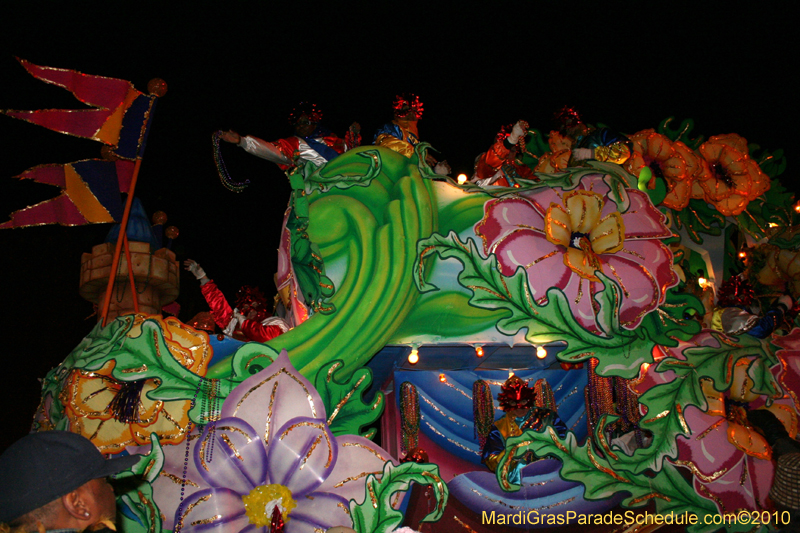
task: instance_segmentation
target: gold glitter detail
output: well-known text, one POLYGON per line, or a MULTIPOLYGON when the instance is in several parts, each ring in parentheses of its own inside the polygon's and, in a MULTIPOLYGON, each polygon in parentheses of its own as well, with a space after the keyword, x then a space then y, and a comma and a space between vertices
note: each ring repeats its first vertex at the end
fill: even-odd
POLYGON ((551 252, 538 258, 524 266, 526 270, 537 264, 542 261, 551 257, 557 254, 559 250, 555 250, 551 252))
MULTIPOLYGON (((608 444, 606 439, 605 432, 602 431, 598 433, 600 444, 604 451, 606 455, 610 456, 613 460, 618 460, 618 456, 611 450, 608 444)), ((598 423, 599 427, 605 427, 606 423, 607 415, 603 415, 599 424, 598 423)))
POLYGON ((646 495, 634 499, 629 502, 630 505, 634 505, 653 498, 660 498, 670 503, 672 499, 664 495, 656 492, 653 492, 646 495))
POLYGON ((696 437, 696 440, 699 440, 703 438, 709 434, 707 433, 709 433, 717 428, 725 422, 727 420, 724 418, 722 418, 706 429, 706 430, 696 437))
POLYGON ((143 364, 143 365, 137 368, 121 369, 119 370, 120 372, 125 374, 132 373, 138 373, 145 372, 149 369, 148 368, 146 364, 143 364))
POLYGON ((351 476, 342 480, 334 485, 334 488, 338 488, 344 485, 349 482, 358 480, 369 475, 381 476, 382 472, 380 470, 375 472, 363 472, 354 476, 351 476))
MULTIPOLYGON (((425 423, 429 428, 429 429, 442 438, 446 439, 450 443, 464 450, 476 455, 480 456, 479 452, 464 445, 446 436, 433 427, 429 422, 425 421, 425 423)), ((424 419, 424 416, 420 418, 424 419)))
POLYGON ((672 410, 665 410, 654 417, 644 420, 643 423, 650 423, 654 422, 659 419, 663 418, 669 415, 671 411, 672 410))
POLYGON ((222 516, 218 514, 209 518, 197 520, 190 523, 191 526, 201 525, 208 524, 220 519, 222 516))
POLYGON ((371 499, 372 505, 374 509, 378 509, 378 502, 374 491, 373 484, 371 483, 367 483, 368 492, 371 499))
POLYGON ((607 467, 602 466, 598 461, 592 452, 593 446, 592 448, 591 441, 587 447, 587 454, 590 461, 595 468, 617 480, 624 483, 630 483, 630 481, 622 477, 615 472, 611 469, 607 467))
MULTIPOLYGON (((326 422, 330 425, 337 415, 342 407, 348 402, 351 397, 356 391, 366 378, 368 374, 364 374, 355 384, 342 399, 336 406, 332 413, 326 422)), ((330 384, 330 373, 329 375, 328 381, 330 384)))
POLYGON ((583 278, 579 279, 577 296, 576 297, 574 301, 577 305, 579 303, 582 298, 583 294, 583 278))
POLYGON ((692 434, 687 424, 683 415, 681 406, 678 402, 675 406, 676 413, 681 426, 685 434, 692 434))
POLYGON ((201 497, 197 500, 189 505, 179 519, 177 525, 179 529, 182 529, 185 517, 199 504, 208 501, 211 497, 210 493, 206 495, 201 497))
POLYGON ((477 531, 476 531, 470 527, 461 520, 454 513, 453 518, 463 529, 464 529, 469 533, 477 533, 477 531))
POLYGON ((338 361, 333 364, 332 364, 327 373, 327 382, 331 382, 333 374, 337 369, 341 367, 343 363, 340 361, 338 361))
MULTIPOLYGON (((179 484, 183 484, 184 480, 175 475, 162 470, 159 475, 165 477, 174 483, 179 484)), ((200 486, 186 477, 185 482, 186 485, 194 487, 200 486)))
POLYGON ((274 404, 279 382, 276 381, 274 384, 272 392, 271 392, 266 421, 265 420, 264 438, 264 442, 265 446, 269 446, 270 432, 270 427, 274 404))
POLYGON ((313 418, 317 417, 316 409, 313 402, 313 399, 308 389, 297 377, 293 375, 284 367, 283 367, 257 384, 250 388, 238 402, 232 416, 237 416, 238 409, 240 408, 242 403, 247 399, 249 395, 265 384, 283 373, 293 380, 303 389, 306 394, 309 405, 310 406, 313 418))
POLYGON ((630 296, 630 294, 622 280, 613 265, 609 263, 608 266, 614 276, 622 289, 623 293, 626 298, 630 296))
POLYGON ((577 393, 579 388, 575 387, 567 394, 562 398, 557 407, 560 407, 562 403, 568 399, 571 396, 577 393))
POLYGON ((552 426, 547 426, 547 429, 552 441, 561 451, 565 453, 569 453, 565 446, 560 442, 558 436, 555 432, 552 426))
MULTIPOLYGON (((137 491, 140 501, 148 507, 150 511, 150 516, 154 516, 156 513, 156 509, 152 502, 140 491, 137 491)), ((151 533, 155 532, 155 521, 151 520, 148 531, 151 533)))
POLYGON ((247 441, 248 444, 252 441, 251 437, 243 430, 237 427, 229 426, 218 426, 216 429, 219 431, 231 431, 239 434, 243 436, 247 441))
POLYGON ((713 500, 718 505, 720 510, 725 514, 725 507, 721 499, 717 497, 707 489, 704 485, 700 484, 698 487, 700 492, 704 492, 706 494, 702 494, 706 497, 713 500))
POLYGON ((642 260, 645 260, 645 257, 638 253, 639 252, 629 250, 624 248, 620 251, 623 253, 626 253, 630 255, 632 255, 642 260))
POLYGON ((459 422, 450 416, 445 413, 430 400, 423 395, 424 394, 419 394, 419 397, 426 403, 431 406, 434 410, 447 419, 455 424, 459 425, 465 428, 469 426, 459 422))
POLYGON ((209 431, 204 438, 200 444, 200 449, 199 453, 201 465, 208 473, 209 470, 207 464, 205 460, 205 449, 206 445, 209 441, 214 436, 214 432, 209 431))
POLYGON ((333 447, 328 435, 325 431, 325 427, 323 423, 303 422, 299 422, 290 426, 280 435, 279 440, 283 440, 290 432, 299 427, 311 427, 319 430, 323 433, 317 437, 311 448, 303 460, 303 464, 300 468, 301 470, 321 439, 323 437, 324 437, 328 446, 328 458, 324 468, 330 468, 333 458, 333 447))
POLYGON ((366 450, 374 455, 384 463, 390 459, 385 458, 381 455, 374 449, 361 443, 349 442, 342 443, 342 447, 356 447, 361 448, 366 450))
POLYGON ((340 502, 338 502, 337 505, 337 507, 341 508, 349 517, 350 515, 350 511, 348 507, 344 504, 340 502))
MULTIPOLYGON (((472 396, 461 389, 457 387, 448 381, 443 384, 445 385, 452 388, 456 391, 460 393, 472 401, 472 396)), ((495 383, 498 384, 502 385, 503 384, 499 382, 495 383)))
POLYGON ((420 284, 424 283, 424 269, 423 260, 426 254, 431 250, 435 249, 435 246, 429 246, 423 250, 420 254, 418 274, 420 284))
MULTIPOLYGON (((432 480, 438 488, 441 495, 444 491, 444 484, 440 477, 430 472, 426 471, 419 472, 423 477, 427 477, 432 479, 432 480)), ((437 501, 437 505, 436 509, 437 513, 441 513, 444 505, 443 499, 439 498, 437 501)))
POLYGON ((221 434, 221 438, 229 447, 236 458, 243 462, 244 462, 244 460, 242 456, 241 456, 231 440, 226 434, 221 434))
POLYGON ((506 298, 502 295, 496 292, 484 287, 470 285, 466 287, 474 291, 476 291, 479 289, 489 293, 498 298, 505 300, 506 298))
POLYGON ((728 473, 729 469, 725 469, 714 472, 710 475, 706 475, 701 472, 693 462, 685 460, 675 460, 674 463, 678 465, 686 467, 697 477, 702 481, 708 483, 714 482, 721 477, 728 473))

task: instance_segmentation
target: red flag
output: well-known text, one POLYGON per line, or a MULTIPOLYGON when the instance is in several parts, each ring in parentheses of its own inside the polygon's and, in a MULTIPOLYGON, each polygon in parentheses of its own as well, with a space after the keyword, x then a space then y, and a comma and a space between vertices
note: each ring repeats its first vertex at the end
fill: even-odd
POLYGON ((18 58, 23 67, 36 78, 69 90, 78 100, 96 109, 57 109, 26 111, 0 110, 6 115, 37 124, 52 130, 101 142, 111 147, 109 160, 85 160, 63 165, 41 165, 30 169, 16 177, 60 187, 63 191, 59 196, 19 210, 13 213, 9 221, 0 225, 0 229, 47 224, 77 225, 118 221, 122 213, 120 192, 128 192, 134 170, 134 160, 142 158, 156 99, 166 92, 166 84, 160 80, 152 80, 152 95, 146 95, 136 90, 130 81, 85 74, 72 70, 38 66, 18 58))

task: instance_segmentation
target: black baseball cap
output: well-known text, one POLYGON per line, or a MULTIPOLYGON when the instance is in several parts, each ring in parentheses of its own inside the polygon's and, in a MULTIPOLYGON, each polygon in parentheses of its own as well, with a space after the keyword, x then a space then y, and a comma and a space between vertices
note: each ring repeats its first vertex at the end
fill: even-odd
POLYGON ((139 455, 123 456, 107 460, 87 438, 71 432, 54 430, 28 434, 14 443, 0 455, 0 522, 10 522, 80 487, 93 479, 102 478, 118 473, 134 465, 140 459, 139 455))

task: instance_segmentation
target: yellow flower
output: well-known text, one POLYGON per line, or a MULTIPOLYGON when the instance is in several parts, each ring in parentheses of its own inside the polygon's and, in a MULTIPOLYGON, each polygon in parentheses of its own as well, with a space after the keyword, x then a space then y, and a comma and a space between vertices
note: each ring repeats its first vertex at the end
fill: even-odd
MULTIPOLYGON (((114 361, 110 361, 96 372, 73 368, 67 379, 60 396, 71 431, 87 437, 104 453, 117 453, 123 451, 127 445, 143 445, 149 443, 150 433, 157 433, 162 443, 177 444, 183 440, 189 423, 190 400, 151 400, 147 394, 159 385, 158 380, 150 379, 134 382, 121 382, 113 378, 114 361), (135 421, 122 421, 117 419, 113 405, 120 395, 139 399, 134 411, 135 421)), ((169 352, 185 367, 198 375, 204 375, 212 355, 207 333, 195 330, 172 317, 165 319, 159 316, 136 315, 133 328, 127 333, 128 337, 138 337, 141 333, 141 325, 145 319, 156 320, 161 327, 169 352)))
POLYGON ((596 270, 603 270, 603 266, 597 255, 615 253, 623 248, 625 228, 621 214, 615 211, 601 218, 601 213, 605 203, 603 197, 595 192, 583 190, 574 190, 564 195, 563 206, 552 203, 546 212, 545 221, 545 234, 548 241, 565 247, 564 264, 583 278, 593 281, 599 281, 595 274, 596 270))

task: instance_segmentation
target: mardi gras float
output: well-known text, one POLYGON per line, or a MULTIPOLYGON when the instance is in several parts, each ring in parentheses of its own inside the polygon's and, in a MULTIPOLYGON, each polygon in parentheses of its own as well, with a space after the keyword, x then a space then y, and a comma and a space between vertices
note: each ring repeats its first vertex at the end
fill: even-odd
MULTIPOLYGON (((282 228, 277 279, 289 330, 263 343, 222 339, 175 319, 135 312, 100 322, 45 380, 33 430, 66 429, 86 435, 105 453, 142 453, 142 461, 118 481, 124 531, 204 530, 323 531, 332 526, 349 526, 361 533, 391 531, 405 524, 421 531, 510 531, 580 525, 607 531, 644 513, 697 517, 689 531, 752 530, 753 524, 715 519, 743 512, 786 520, 766 497, 791 508, 772 487, 778 454, 792 453, 797 428, 800 333, 790 309, 799 294, 797 203, 778 181, 786 166, 782 152, 761 150, 738 135, 694 136, 691 120, 673 128, 673 120, 629 135, 590 126, 568 111, 562 129, 545 134, 518 124, 478 161, 491 171, 462 184, 435 171, 428 156, 430 145, 401 130, 407 146, 358 146, 327 160, 283 158, 293 191, 282 228), (519 424, 510 414, 524 407, 519 424)), ((221 172, 222 184, 236 192, 247 187, 221 172)), ((123 228, 115 242, 125 250, 128 233, 123 228)), ((422 106, 407 97, 407 107, 417 116, 422 106)))

